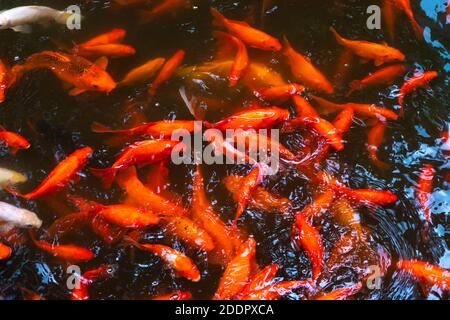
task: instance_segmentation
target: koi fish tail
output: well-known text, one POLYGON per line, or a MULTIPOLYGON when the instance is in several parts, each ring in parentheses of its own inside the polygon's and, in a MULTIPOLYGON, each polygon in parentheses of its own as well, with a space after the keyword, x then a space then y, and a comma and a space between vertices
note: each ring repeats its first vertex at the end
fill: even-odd
POLYGON ((337 112, 339 109, 335 104, 322 98, 316 96, 312 96, 313 101, 317 103, 318 107, 316 108, 319 113, 321 114, 328 115, 337 112))
POLYGON ((91 126, 91 131, 95 133, 114 133, 114 130, 113 130, 105 125, 102 124, 97 122, 93 122, 91 126))
POLYGON ((333 34, 335 37, 337 42, 342 45, 345 46, 346 44, 346 40, 336 31, 334 27, 330 27, 330 29, 329 29, 333 34))
POLYGON ((357 80, 350 82, 350 89, 346 95, 346 97, 348 97, 354 93, 355 91, 360 89, 362 85, 361 82, 362 81, 357 80))
POLYGON ((222 26, 226 25, 227 21, 227 19, 215 8, 211 8, 211 13, 214 19, 213 22, 213 24, 222 26))
POLYGON ((104 189, 109 189, 111 186, 116 176, 117 170, 113 168, 101 169, 94 168, 90 168, 91 173, 96 176, 102 179, 104 189))
POLYGON ((415 19, 414 17, 410 17, 410 21, 414 32, 416 36, 419 41, 423 41, 424 37, 424 30, 418 23, 415 19))
POLYGON ((13 187, 11 186, 5 186, 4 189, 5 190, 9 193, 17 197, 21 197, 22 198, 27 199, 27 196, 21 193, 13 187))

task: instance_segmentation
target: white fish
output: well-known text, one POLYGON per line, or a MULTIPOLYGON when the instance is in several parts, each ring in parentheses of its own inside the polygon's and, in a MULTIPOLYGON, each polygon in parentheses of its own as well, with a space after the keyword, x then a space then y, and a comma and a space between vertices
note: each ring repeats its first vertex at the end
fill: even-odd
POLYGON ((27 181, 27 177, 20 173, 15 171, 3 168, 0 168, 0 189, 3 187, 14 185, 21 183, 23 183, 27 181))
POLYGON ((33 228, 31 227, 41 228, 42 222, 35 213, 25 209, 19 208, 4 202, 0 202, 0 232, 5 232, 15 227, 24 228, 33 228))
POLYGON ((45 24, 51 22, 55 22, 59 24, 66 24, 67 18, 72 14, 65 11, 61 11, 45 6, 22 6, 2 11, 0 14, 0 29, 12 29, 17 32, 29 33, 31 29, 30 24, 36 23, 45 24))

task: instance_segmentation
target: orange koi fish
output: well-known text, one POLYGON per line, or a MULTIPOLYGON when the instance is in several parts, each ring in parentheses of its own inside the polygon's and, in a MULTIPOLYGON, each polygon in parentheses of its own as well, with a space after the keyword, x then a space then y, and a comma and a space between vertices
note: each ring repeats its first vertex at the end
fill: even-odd
POLYGON ((332 189, 328 189, 314 199, 312 203, 308 205, 303 209, 301 213, 303 217, 310 218, 317 217, 319 216, 328 209, 335 198, 335 193, 332 189))
POLYGON ((424 36, 424 31, 423 29, 418 23, 414 16, 411 6, 410 0, 387 0, 392 2, 396 7, 404 12, 408 18, 411 24, 415 34, 418 40, 422 41, 424 36))
POLYGON ((135 54, 136 52, 135 48, 129 45, 110 43, 112 44, 107 44, 88 46, 77 46, 71 51, 75 54, 89 59, 93 59, 104 56, 111 58, 118 58, 127 57, 135 54))
POLYGON ((350 189, 345 187, 339 186, 335 186, 336 190, 337 191, 361 203, 368 203, 381 206, 386 206, 390 204, 395 203, 398 199, 396 195, 388 191, 368 189, 350 189))
POLYGON ((148 96, 153 97, 156 93, 157 89, 165 82, 170 79, 180 65, 183 61, 185 56, 185 50, 179 50, 169 59, 166 62, 161 69, 158 75, 154 81, 153 81, 148 90, 148 96))
POLYGON ((273 264, 266 267, 253 277, 253 279, 246 285, 241 294, 245 297, 247 295, 254 291, 258 291, 266 287, 273 280, 277 273, 279 269, 279 265, 277 264, 273 264))
POLYGON ((228 77, 231 86, 235 86, 242 77, 246 70, 249 64, 249 59, 247 49, 244 43, 238 38, 230 34, 223 32, 217 31, 213 34, 218 38, 223 40, 221 41, 227 41, 232 42, 236 48, 236 53, 230 73, 228 77))
POLYGON ((433 190, 433 183, 435 171, 432 165, 426 165, 422 170, 419 177, 417 184, 416 193, 416 198, 419 205, 421 209, 425 216, 426 221, 432 224, 432 220, 429 201, 430 195, 433 190))
POLYGON ((377 86, 386 84, 390 84, 396 79, 404 75, 406 71, 406 66, 402 64, 397 64, 389 66, 380 69, 376 71, 372 74, 366 77, 361 80, 356 80, 351 83, 349 92, 347 93, 347 97, 351 95, 353 92, 362 90, 368 87, 377 86))
POLYGON ((42 240, 37 240, 34 236, 33 232, 30 232, 31 239, 37 248, 48 253, 53 256, 65 261, 74 262, 85 262, 90 260, 94 258, 95 254, 91 251, 82 247, 71 245, 54 245, 49 243, 42 240))
POLYGON ((12 253, 12 249, 8 246, 0 242, 0 261, 9 259, 12 253))
POLYGON ((125 237, 125 240, 134 246, 141 250, 150 252, 156 255, 161 258, 164 262, 172 268, 181 276, 185 278, 194 282, 200 281, 201 277, 200 273, 198 269, 192 260, 179 251, 174 249, 173 248, 158 244, 142 244, 129 237, 125 237))
POLYGON ((296 214, 296 224, 298 232, 298 239, 301 246, 307 254, 311 262, 312 266, 312 277, 313 281, 316 281, 320 275, 323 263, 323 258, 324 250, 319 232, 317 230, 314 226, 312 226, 307 217, 301 212, 296 214))
POLYGON ((189 292, 178 291, 165 295, 153 298, 150 300, 191 300, 192 298, 192 294, 189 292))
POLYGON ((9 72, 8 67, 4 64, 2 60, 0 58, 0 103, 1 103, 5 100, 6 92, 6 91, 9 87, 9 72))
POLYGON ((159 223, 160 218, 152 212, 148 210, 138 209, 132 206, 120 204, 118 205, 101 206, 97 214, 102 216, 109 222, 127 228, 142 228, 155 225, 159 223))
POLYGON ((401 270, 403 270, 409 273, 419 280, 430 286, 436 286, 444 290, 450 290, 450 271, 442 268, 425 262, 413 260, 409 261, 402 260, 397 263, 397 267, 401 270))
MULTIPOLYGON (((248 203, 248 207, 272 213, 286 213, 290 208, 290 201, 286 198, 280 197, 266 190, 260 186, 257 186, 253 192, 248 203)), ((244 177, 238 176, 227 176, 223 181, 226 188, 233 194, 233 198, 236 202, 239 197, 237 196, 241 191, 240 187, 243 182, 244 177)))
POLYGON ((124 38, 125 38, 126 34, 126 30, 119 28, 117 28, 112 30, 94 37, 93 38, 78 45, 80 47, 89 47, 93 46, 104 45, 114 43, 121 43, 124 38))
POLYGON ((267 88, 259 89, 255 91, 255 95, 260 98, 267 101, 271 101, 276 100, 284 101, 293 95, 297 95, 302 92, 306 89, 302 86, 297 84, 286 84, 288 85, 276 86, 267 88))
POLYGON ((284 38, 284 45, 283 54, 286 58, 290 67, 292 75, 301 83, 315 90, 329 94, 331 94, 334 92, 334 88, 325 76, 312 64, 311 60, 293 49, 287 38, 284 38))
POLYGON ((86 164, 93 151, 90 147, 85 147, 74 152, 56 166, 47 177, 34 191, 26 194, 21 194, 11 189, 9 191, 14 194, 28 200, 31 200, 43 197, 43 196, 53 194, 67 186, 78 174, 82 170, 86 164))
POLYGON ((382 170, 386 170, 390 167, 389 164, 385 163, 378 158, 377 153, 378 149, 383 141, 385 132, 387 126, 386 122, 378 121, 368 133, 368 149, 370 158, 377 167, 382 170))
POLYGON ((217 9, 211 7, 211 14, 213 15, 215 23, 225 28, 232 34, 243 41, 246 44, 251 47, 266 51, 279 51, 283 48, 279 40, 267 34, 260 30, 256 29, 252 27, 248 24, 244 22, 228 19, 223 16, 217 9))
POLYGON ((338 131, 331 123, 324 119, 320 117, 313 117, 309 116, 307 117, 295 118, 285 123, 283 127, 283 132, 290 132, 300 125, 306 125, 310 126, 326 139, 331 146, 338 151, 342 151, 344 148, 344 146, 341 134, 338 131))
POLYGON ((427 71, 422 73, 407 80, 403 85, 400 90, 399 97, 400 113, 401 117, 404 113, 404 100, 406 96, 416 91, 418 88, 427 86, 433 79, 437 78, 439 74, 435 71, 427 71))
POLYGON ((237 209, 235 217, 233 221, 233 225, 237 227, 238 220, 244 211, 247 205, 251 198, 253 192, 260 183, 264 174, 260 166, 256 165, 247 176, 244 177, 240 186, 240 191, 237 196, 237 209))
POLYGON ((179 142, 166 140, 143 140, 135 143, 127 147, 116 160, 110 168, 104 169, 99 169, 91 168, 91 172, 95 175, 103 179, 103 183, 106 188, 109 188, 114 180, 117 173, 124 170, 130 166, 135 165, 146 165, 158 162, 169 158, 172 150, 179 142))
POLYGON ((145 175, 144 184, 146 187, 158 194, 160 194, 164 192, 168 189, 169 185, 169 170, 166 163, 162 162, 149 167, 145 175))
POLYGON ((253 238, 249 238, 246 242, 242 244, 233 260, 228 264, 220 281, 219 286, 214 296, 213 300, 228 300, 232 299, 237 295, 242 292, 251 277, 252 265, 254 262, 256 251, 256 242, 253 238))
POLYGON ((168 14, 173 13, 181 9, 190 5, 191 1, 189 0, 164 0, 159 4, 149 10, 141 10, 138 17, 140 24, 145 24, 151 22, 156 19, 160 17, 168 14))
POLYGON ((285 121, 289 118, 289 111, 287 110, 276 107, 269 107, 267 108, 258 108, 246 110, 237 113, 225 119, 214 124, 209 125, 213 128, 223 131, 230 129, 234 130, 239 129, 245 130, 252 129, 271 128, 285 121))
POLYGON ((344 104, 337 104, 316 96, 312 96, 313 100, 320 105, 321 109, 321 113, 328 114, 341 110, 348 108, 352 108, 356 113, 362 116, 380 119, 397 120, 399 116, 391 110, 373 105, 365 104, 348 103, 344 104))
POLYGON ((122 81, 117 84, 118 87, 129 86, 133 85, 137 83, 144 82, 148 80, 154 76, 159 69, 163 66, 166 61, 166 58, 156 58, 151 60, 138 67, 133 69, 126 74, 122 81))
POLYGON ((375 66, 379 66, 385 63, 396 62, 405 60, 405 55, 397 49, 390 47, 386 45, 374 43, 366 41, 352 40, 346 39, 339 35, 337 31, 331 26, 330 30, 334 35, 338 43, 343 46, 349 49, 356 55, 360 57, 365 60, 373 60, 375 66))
POLYGON ((390 40, 393 41, 395 40, 395 24, 397 16, 397 9, 392 0, 383 0, 382 5, 382 11, 385 25, 386 25, 388 35, 390 40))
POLYGON ((117 180, 118 185, 127 192, 128 197, 131 204, 148 209, 156 214, 164 216, 177 215, 188 215, 188 211, 176 203, 175 203, 158 194, 145 186, 138 178, 136 168, 134 167, 130 167, 122 172, 118 177, 117 180))
POLYGON ((342 226, 348 226, 355 230, 357 234, 360 239, 364 239, 364 231, 362 225, 361 227, 360 218, 358 214, 346 198, 342 197, 334 201, 330 209, 333 214, 333 218, 342 226))
POLYGON ((319 116, 319 114, 311 104, 303 97, 299 95, 293 95, 292 98, 296 111, 297 117, 315 117, 319 116))
POLYGON ((294 280, 295 281, 284 281, 273 284, 259 290, 251 292, 241 297, 242 300, 259 300, 257 301, 266 300, 279 300, 282 296, 287 294, 300 287, 308 287, 308 289, 311 289, 311 282, 303 280, 298 281, 294 280))
POLYGON ((145 135, 157 139, 170 139, 175 131, 180 130, 185 130, 191 133, 194 131, 194 121, 188 120, 175 120, 171 121, 162 121, 145 123, 136 127, 128 129, 118 130, 113 130, 101 124, 94 122, 91 127, 91 130, 96 133, 109 134, 117 135, 125 138, 129 138, 135 136, 140 136, 145 135))
POLYGON ((97 65, 89 61, 82 57, 58 52, 46 51, 30 55, 24 64, 14 66, 11 71, 14 76, 14 82, 21 78, 24 73, 36 69, 47 69, 54 73, 58 78, 76 87, 68 94, 73 95, 77 95, 86 91, 95 91, 109 93, 116 87, 116 84, 109 74, 97 65))
POLYGON ((345 287, 326 294, 316 298, 315 300, 346 300, 352 296, 358 293, 362 288, 362 283, 361 282, 349 287, 345 287))
POLYGON ((214 241, 210 235, 200 226, 192 220, 184 216, 166 216, 162 218, 165 228, 170 234, 174 235, 185 242, 191 247, 198 248, 207 252, 212 251, 215 247, 214 241))
POLYGON ((0 141, 10 148, 11 152, 11 154, 15 155, 18 151, 18 150, 25 149, 29 149, 31 145, 28 140, 21 136, 21 135, 11 132, 8 131, 1 126, 0 127, 0 141))
POLYGON ((219 216, 214 210, 205 193, 203 178, 201 174, 200 168, 197 168, 193 183, 192 210, 192 216, 193 220, 203 227, 213 239, 215 243, 215 252, 222 257, 224 263, 226 263, 234 257, 235 251, 240 245, 241 243, 235 231, 224 223, 219 216))
POLYGON ((85 272, 80 279, 80 286, 72 291, 71 300, 89 300, 90 297, 89 292, 89 286, 93 283, 97 281, 107 279, 113 277, 114 273, 114 267, 109 265, 103 265, 99 267, 99 268, 85 272))
POLYGON ((122 228, 117 225, 113 225, 108 222, 102 215, 89 215, 90 227, 94 233, 101 237, 102 240, 107 244, 112 244, 120 241, 127 231, 127 229, 122 228))

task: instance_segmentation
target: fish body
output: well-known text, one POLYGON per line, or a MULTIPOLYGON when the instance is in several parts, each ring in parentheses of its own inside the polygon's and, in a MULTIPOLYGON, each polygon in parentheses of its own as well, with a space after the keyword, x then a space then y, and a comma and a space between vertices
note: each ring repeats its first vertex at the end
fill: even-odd
POLYGON ((212 128, 224 131, 228 129, 240 129, 244 130, 253 129, 271 128, 285 121, 289 118, 289 111, 287 110, 276 107, 271 107, 267 108, 258 108, 246 110, 237 113, 227 118, 212 125, 212 128))
POLYGON ((288 85, 277 86, 259 89, 255 91, 255 95, 260 98, 264 100, 269 101, 279 100, 283 101, 294 95, 298 95, 299 93, 303 92, 305 88, 301 85, 295 84, 286 84, 288 85))
POLYGON ((64 11, 60 11, 49 7, 43 6, 22 6, 6 10, 0 13, 0 29, 12 29, 19 32, 27 32, 26 26, 37 23, 44 24, 51 22, 55 22, 59 24, 66 24, 67 18, 71 15, 64 11))
POLYGON ((108 222, 127 228, 143 228, 155 225, 159 223, 160 219, 152 212, 145 210, 138 209, 132 206, 120 204, 118 205, 103 206, 98 212, 98 214, 105 218, 108 222))
POLYGON ((137 83, 146 81, 153 77, 156 73, 164 64, 166 60, 163 58, 157 58, 151 60, 136 68, 128 72, 125 76, 123 80, 118 83, 118 86, 122 87, 123 86, 128 86, 133 85, 137 83))
POLYGON ((185 56, 185 50, 179 50, 169 59, 165 63, 162 67, 158 75, 154 81, 153 81, 148 90, 148 96, 153 97, 156 93, 157 89, 164 83, 171 78, 183 61, 185 56))
POLYGON ((424 31, 423 27, 421 27, 415 18, 414 14, 412 9, 410 0, 386 0, 392 3, 396 8, 404 12, 408 18, 410 22, 414 32, 418 40, 422 41, 424 36, 424 31))
POLYGON ((20 135, 16 133, 8 131, 0 127, 0 142, 2 142, 7 145, 10 149, 12 154, 16 154, 18 150, 29 149, 31 145, 29 141, 27 139, 20 135))
POLYGON ((405 74, 406 70, 405 65, 401 64, 397 64, 388 66, 378 70, 366 77, 360 80, 353 81, 350 85, 350 90, 347 94, 349 97, 353 92, 362 90, 368 87, 377 86, 386 84, 390 84, 396 79, 400 77, 405 74))
POLYGON ((368 133, 368 149, 370 158, 377 167, 382 170, 387 170, 390 165, 380 160, 379 159, 377 153, 378 150, 383 141, 385 132, 387 127, 386 123, 379 120, 368 133))
POLYGON ((71 51, 75 54, 89 59, 93 59, 104 56, 111 58, 121 58, 131 56, 135 54, 136 52, 135 48, 129 45, 112 43, 110 44, 105 44, 89 46, 77 46, 71 51))
POLYGON ((27 177, 24 175, 18 172, 11 170, 3 168, 0 168, 0 188, 18 184, 23 183, 27 181, 27 177))
POLYGON ((103 265, 99 267, 99 268, 85 272, 81 277, 80 281, 80 285, 72 291, 71 300, 89 300, 90 295, 89 294, 89 286, 93 283, 97 281, 105 279, 110 278, 114 275, 114 267, 107 265, 103 265))
POLYGON ((15 78, 14 82, 21 78, 26 72, 36 69, 47 69, 54 73, 61 80, 74 86, 76 88, 69 93, 72 95, 76 95, 86 91, 95 91, 109 93, 117 86, 115 82, 108 73, 97 65, 80 56, 72 55, 59 52, 49 51, 43 51, 43 52, 32 54, 23 64, 14 66, 11 71, 15 78))
POLYGON ((74 152, 56 166, 47 177, 35 190, 27 194, 21 194, 13 191, 12 193, 28 200, 36 199, 46 195, 52 194, 67 186, 68 183, 72 181, 85 166, 93 152, 93 150, 89 147, 85 147, 74 152))
POLYGON ((17 207, 4 202, 0 202, 0 224, 4 223, 11 227, 11 228, 15 227, 24 228, 40 228, 42 224, 42 221, 35 213, 28 210, 17 207))
POLYGON ((388 46, 383 44, 379 44, 371 42, 366 41, 352 40, 346 39, 339 35, 334 28, 330 28, 336 39, 339 44, 351 50, 356 55, 364 59, 369 60, 373 60, 375 66, 379 66, 385 63, 404 61, 405 59, 405 55, 397 49, 388 46))
POLYGON ((109 31, 100 35, 94 37, 78 45, 78 47, 86 47, 116 43, 120 43, 125 38, 126 34, 126 30, 120 28, 116 28, 109 31))
POLYGON ((282 46, 278 39, 271 36, 260 30, 256 29, 252 27, 248 24, 244 22, 228 19, 221 14, 217 9, 211 7, 211 12, 213 16, 216 23, 227 29, 230 33, 234 35, 240 39, 246 44, 251 47, 266 51, 280 51, 282 48, 282 46))
POLYGON ((9 87, 10 82, 9 75, 9 70, 5 63, 0 59, 0 104, 4 101, 6 96, 6 92, 9 87))
POLYGON ((419 280, 430 286, 437 286, 444 290, 450 290, 450 271, 442 268, 425 262, 413 260, 408 261, 406 260, 402 260, 397 263, 397 267, 401 270, 403 270, 409 273, 419 280))
POLYGON ((422 73, 407 80, 403 85, 400 90, 398 99, 400 107, 400 114, 402 115, 404 112, 404 100, 406 96, 416 91, 418 88, 427 86, 431 81, 440 75, 435 71, 427 71, 422 73))
POLYGON ((345 287, 323 295, 319 297, 318 297, 314 300, 345 300, 359 292, 362 288, 362 283, 358 283, 354 285, 349 287, 345 287))
POLYGON ((106 169, 99 169, 91 168, 91 172, 95 175, 102 178, 105 187, 109 188, 111 185, 117 173, 124 170, 129 167, 135 165, 146 165, 158 162, 169 158, 172 150, 179 142, 166 140, 146 140, 137 142, 127 147, 121 154, 111 167, 106 169))
POLYGON ((285 37, 284 42, 284 46, 283 53, 287 60, 291 70, 292 75, 301 83, 313 89, 327 94, 331 94, 334 92, 334 88, 328 80, 312 63, 309 58, 306 57, 293 49, 288 40, 285 37))
POLYGON ((91 260, 95 257, 95 254, 91 251, 82 247, 71 245, 54 245, 44 241, 40 240, 33 239, 34 244, 41 250, 46 252, 51 255, 64 261, 74 262, 85 262, 91 260))
POLYGON ((422 170, 419 176, 416 191, 416 198, 419 205, 424 214, 426 221, 432 223, 429 199, 431 194, 433 190, 433 183, 435 171, 432 165, 426 165, 422 170))

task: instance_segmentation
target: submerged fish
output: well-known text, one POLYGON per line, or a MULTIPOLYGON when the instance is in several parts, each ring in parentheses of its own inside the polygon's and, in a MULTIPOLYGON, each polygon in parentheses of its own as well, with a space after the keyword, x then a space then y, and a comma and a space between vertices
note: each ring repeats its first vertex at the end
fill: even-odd
POLYGON ((11 170, 3 168, 0 168, 0 188, 26 182, 28 178, 24 175, 18 172, 11 170))
POLYGON ((2 232, 14 228, 12 227, 27 228, 40 228, 42 224, 42 221, 35 213, 25 209, 19 208, 10 204, 4 202, 0 202, 0 229, 2 232), (6 226, 8 228, 2 228, 6 226))

